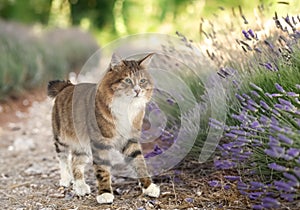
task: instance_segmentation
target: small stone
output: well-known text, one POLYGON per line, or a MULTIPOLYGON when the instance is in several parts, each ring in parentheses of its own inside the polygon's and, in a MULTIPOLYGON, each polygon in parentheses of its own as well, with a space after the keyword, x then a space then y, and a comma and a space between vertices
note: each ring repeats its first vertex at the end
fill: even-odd
POLYGON ((27 175, 33 175, 42 174, 43 171, 41 166, 37 164, 33 164, 24 171, 27 175))
POLYGON ((16 139, 13 144, 13 147, 15 151, 24 151, 36 149, 34 148, 36 147, 34 141, 32 139, 24 137, 20 137, 16 138, 16 139))
POLYGON ((197 197, 198 196, 201 196, 202 195, 202 191, 200 191, 196 192, 197 197))

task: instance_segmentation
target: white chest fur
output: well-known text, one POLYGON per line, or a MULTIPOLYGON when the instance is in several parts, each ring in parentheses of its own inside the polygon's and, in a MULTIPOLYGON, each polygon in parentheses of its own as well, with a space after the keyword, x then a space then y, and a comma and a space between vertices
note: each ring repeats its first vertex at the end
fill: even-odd
POLYGON ((145 109, 145 106, 146 102, 144 98, 137 98, 119 97, 115 97, 112 102, 111 107, 111 111, 115 120, 115 124, 117 133, 117 135, 125 140, 132 138, 131 133, 132 135, 132 131, 133 121, 138 114, 139 114, 141 110, 145 109))

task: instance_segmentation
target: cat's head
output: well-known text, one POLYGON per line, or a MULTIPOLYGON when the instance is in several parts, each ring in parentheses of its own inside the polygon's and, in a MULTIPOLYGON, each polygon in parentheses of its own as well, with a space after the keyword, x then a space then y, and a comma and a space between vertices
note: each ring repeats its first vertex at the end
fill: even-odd
POLYGON ((153 55, 152 53, 138 60, 123 60, 115 54, 113 54, 108 72, 107 72, 102 81, 105 86, 110 90, 114 97, 121 97, 125 99, 134 100, 142 100, 149 101, 151 97, 153 90, 153 81, 150 75, 147 70, 149 64, 153 55))

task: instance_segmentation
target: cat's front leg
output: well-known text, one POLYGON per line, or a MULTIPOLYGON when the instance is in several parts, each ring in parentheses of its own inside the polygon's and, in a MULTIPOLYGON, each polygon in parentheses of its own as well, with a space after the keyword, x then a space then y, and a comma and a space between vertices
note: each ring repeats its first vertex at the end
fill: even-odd
POLYGON ((146 165, 145 160, 142 153, 141 147, 137 139, 133 138, 129 139, 122 151, 125 157, 125 161, 129 164, 131 163, 138 177, 144 194, 151 197, 159 197, 160 193, 160 187, 153 183, 151 178, 148 173, 146 165))
POLYGON ((73 152, 72 150, 72 171, 74 178, 73 188, 75 192, 78 196, 83 196, 91 193, 89 185, 86 184, 84 176, 84 169, 87 162, 88 164, 89 159, 89 155, 83 150, 78 151, 74 150, 73 152))
POLYGON ((98 195, 96 198, 98 203, 101 204, 113 203, 114 197, 111 185, 111 176, 110 172, 111 168, 111 162, 109 158, 109 153, 112 148, 113 147, 108 144, 97 141, 92 141, 92 145, 93 163, 95 173, 97 181, 98 195))

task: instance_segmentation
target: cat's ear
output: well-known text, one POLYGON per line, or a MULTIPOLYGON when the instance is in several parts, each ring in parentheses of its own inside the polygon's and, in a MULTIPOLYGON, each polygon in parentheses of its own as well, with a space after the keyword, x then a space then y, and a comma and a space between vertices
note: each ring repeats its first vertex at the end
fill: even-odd
POLYGON ((138 61, 138 63, 140 66, 147 67, 149 65, 154 54, 155 53, 151 53, 149 54, 143 58, 138 61))
POLYGON ((118 66, 122 64, 123 62, 122 58, 115 53, 113 53, 112 58, 110 64, 111 70, 114 70, 116 66, 118 66))

